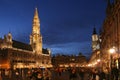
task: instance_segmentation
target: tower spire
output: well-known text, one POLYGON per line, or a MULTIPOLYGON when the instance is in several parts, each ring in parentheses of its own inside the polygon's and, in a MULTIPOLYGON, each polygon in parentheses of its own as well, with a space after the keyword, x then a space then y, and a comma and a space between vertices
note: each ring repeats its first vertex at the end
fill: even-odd
POLYGON ((97 36, 95 25, 93 29, 92 40, 92 49, 94 52, 97 48, 98 42, 98 34, 97 36))
POLYGON ((34 19, 38 19, 39 20, 38 12, 37 7, 35 8, 34 19))
POLYGON ((38 54, 41 54, 42 52, 42 36, 40 32, 40 22, 38 14, 38 11, 36 7, 35 10, 33 20, 32 33, 30 36, 30 44, 32 45, 33 51, 34 51, 38 54))
POLYGON ((38 14, 38 11, 36 7, 35 9, 33 21, 33 32, 31 33, 35 34, 33 33, 40 34, 40 22, 38 14))
POLYGON ((93 31, 93 35, 98 33, 96 33, 96 28, 94 26, 93 31))

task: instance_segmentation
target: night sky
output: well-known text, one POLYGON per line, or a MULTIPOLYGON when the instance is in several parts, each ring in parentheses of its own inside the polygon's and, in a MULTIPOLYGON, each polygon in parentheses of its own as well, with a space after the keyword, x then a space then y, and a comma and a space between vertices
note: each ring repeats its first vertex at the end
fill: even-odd
POLYGON ((39 8, 38 9, 40 21, 41 27, 40 25, 41 30, 40 30, 43 37, 43 47, 45 48, 49 48, 52 50, 52 54, 60 53, 65 54, 77 54, 80 52, 87 56, 91 55, 91 38, 94 25, 97 29, 97 32, 99 32, 99 30, 102 26, 103 22, 105 18, 106 12, 105 14, 106 4, 107 4, 106 0, 0 0, 0 37, 2 37, 9 32, 11 32, 13 36, 13 39, 19 41, 26 43, 29 43, 29 35, 31 34, 32 30, 32 22, 34 14, 35 7, 39 8))

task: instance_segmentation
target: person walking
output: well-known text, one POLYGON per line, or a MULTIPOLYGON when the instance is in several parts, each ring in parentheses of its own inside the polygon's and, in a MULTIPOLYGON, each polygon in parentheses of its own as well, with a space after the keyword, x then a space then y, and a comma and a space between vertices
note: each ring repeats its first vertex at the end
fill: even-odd
POLYGON ((113 66, 111 73, 113 75, 113 79, 116 80, 118 80, 119 75, 119 71, 116 66, 113 66))
POLYGON ((105 68, 104 73, 105 71, 105 79, 108 80, 109 80, 109 74, 110 76, 109 69, 110 68, 105 68))
POLYGON ((99 80, 106 80, 106 76, 104 71, 102 70, 101 69, 99 76, 99 80))
POLYGON ((79 77, 80 75, 81 80, 84 80, 84 70, 82 68, 79 72, 79 77))
POLYGON ((1 74, 0 76, 0 80, 2 80, 1 74))
POLYGON ((70 80, 77 80, 77 74, 75 69, 72 69, 71 73, 70 74, 70 78, 69 76, 70 80))
POLYGON ((45 69, 44 73, 43 77, 44 75, 44 80, 51 80, 52 75, 50 71, 50 69, 45 69))
POLYGON ((95 69, 93 69, 92 72, 92 77, 91 75, 92 80, 96 80, 96 74, 97 70, 95 69))

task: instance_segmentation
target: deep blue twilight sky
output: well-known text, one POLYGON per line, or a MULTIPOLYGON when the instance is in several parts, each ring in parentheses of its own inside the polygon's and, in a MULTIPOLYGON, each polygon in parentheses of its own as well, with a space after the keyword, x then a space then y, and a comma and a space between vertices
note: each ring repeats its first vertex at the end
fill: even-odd
POLYGON ((101 27, 105 17, 105 13, 106 5, 107 4, 106 0, 0 0, 0 37, 2 37, 10 31, 12 33, 13 37, 14 40, 21 41, 27 43, 29 43, 29 35, 31 34, 32 28, 32 21, 34 13, 35 7, 39 8, 38 9, 41 27, 41 33, 43 37, 43 47, 45 48, 49 48, 51 49, 53 54, 59 53, 70 54, 77 54, 81 51, 84 55, 89 56, 91 53, 91 37, 93 30, 94 24, 97 29, 97 33, 99 31, 100 27, 101 27))

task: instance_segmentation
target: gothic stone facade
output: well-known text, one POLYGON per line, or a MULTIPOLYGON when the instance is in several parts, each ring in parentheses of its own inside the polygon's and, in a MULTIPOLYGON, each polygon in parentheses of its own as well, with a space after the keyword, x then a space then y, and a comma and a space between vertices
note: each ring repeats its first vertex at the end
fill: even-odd
POLYGON ((12 38, 12 34, 10 32, 6 35, 5 35, 3 39, 1 37, 0 40, 0 69, 8 69, 25 68, 32 68, 47 67, 51 67, 51 57, 50 53, 51 54, 49 49, 43 49, 42 46, 42 36, 40 32, 40 20, 39 20, 37 8, 36 7, 34 16, 33 20, 32 33, 30 36, 30 44, 24 43, 17 41, 13 40, 12 38))
POLYGON ((115 54, 112 55, 113 60, 112 61, 112 65, 114 65, 118 67, 120 67, 120 59, 119 61, 120 54, 119 56, 120 52, 120 0, 113 0, 113 3, 110 3, 110 0, 108 0, 108 4, 106 10, 106 17, 104 21, 102 29, 102 33, 101 38, 102 38, 101 47, 101 52, 102 56, 101 57, 103 61, 102 60, 104 67, 108 67, 109 69, 110 65, 110 62, 109 64, 110 60, 110 55, 111 55, 108 50, 113 47, 115 47, 116 51, 115 54))

